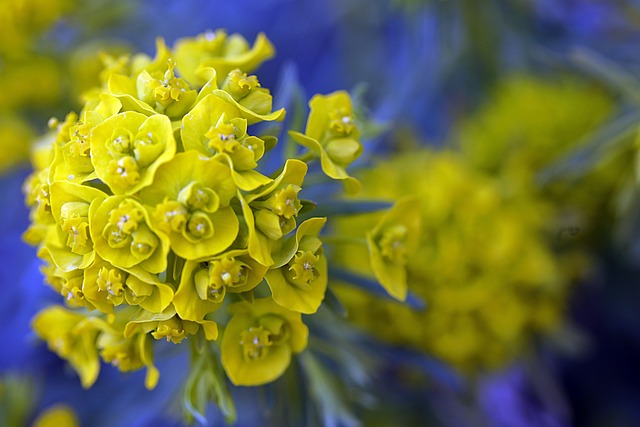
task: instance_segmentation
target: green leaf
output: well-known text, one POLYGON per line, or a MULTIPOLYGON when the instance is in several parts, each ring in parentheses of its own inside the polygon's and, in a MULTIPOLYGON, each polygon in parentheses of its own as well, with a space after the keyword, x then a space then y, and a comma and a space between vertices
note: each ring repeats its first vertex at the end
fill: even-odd
POLYGON ((333 291, 328 287, 325 293, 325 299, 324 301, 328 308, 330 309, 337 315, 341 318, 346 319, 348 318, 348 311, 333 291))
POLYGON ((210 345, 202 340, 202 346, 199 350, 194 345, 192 352, 191 370, 182 393, 182 404, 188 421, 196 420, 202 424, 208 424, 205 416, 207 403, 211 401, 215 402, 229 424, 235 422, 236 418, 235 407, 228 386, 227 380, 219 364, 219 357, 212 352, 210 345))
POLYGON ((619 65, 594 51, 584 48, 578 48, 571 54, 571 58, 578 67, 595 77, 600 81, 606 84, 623 96, 627 98, 635 104, 640 104, 640 80, 619 65))
POLYGON ((545 185, 552 181, 573 176, 578 176, 593 169, 597 165, 613 154, 634 143, 633 136, 637 133, 640 122, 640 109, 622 113, 613 119, 587 138, 583 143, 578 144, 578 149, 544 169, 537 175, 537 180, 540 185, 545 185))
POLYGON ((375 212, 381 211, 389 209, 394 205, 390 202, 373 200, 369 201, 365 200, 332 200, 330 201, 324 201, 317 206, 312 212, 314 216, 324 216, 333 217, 337 215, 352 215, 375 212))
POLYGON ((314 356, 309 350, 299 355, 299 359, 307 379, 310 394, 326 427, 338 426, 355 427, 360 425, 359 421, 350 410, 345 403, 346 399, 343 392, 339 387, 339 383, 334 375, 320 363, 319 359, 314 356))
MULTIPOLYGON (((333 277, 358 287, 374 295, 392 300, 398 302, 397 300, 388 294, 384 288, 375 280, 340 268, 333 267, 329 269, 329 278, 333 277)), ((413 293, 409 291, 405 301, 401 302, 417 310, 422 310, 426 308, 426 303, 413 293)))

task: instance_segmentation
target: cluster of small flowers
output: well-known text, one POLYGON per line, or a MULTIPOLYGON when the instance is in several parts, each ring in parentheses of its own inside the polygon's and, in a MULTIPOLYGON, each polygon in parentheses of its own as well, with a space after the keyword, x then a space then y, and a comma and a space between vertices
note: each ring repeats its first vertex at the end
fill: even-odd
MULTIPOLYGON (((534 198, 510 196, 497 180, 471 167, 456 153, 425 150, 399 156, 379 164, 362 176, 363 197, 393 199, 405 193, 417 197, 418 217, 423 225, 421 234, 415 237, 414 249, 405 254, 405 269, 400 271, 409 279, 409 290, 429 305, 425 311, 404 304, 375 298, 359 289, 348 286, 336 287, 338 295, 350 314, 350 320, 385 341, 418 350, 437 357, 464 373, 472 374, 501 366, 519 356, 528 348, 537 334, 549 334, 560 327, 570 282, 544 233, 544 223, 549 217, 548 205, 534 198)), ((340 265, 367 275, 370 255, 355 245, 341 245, 329 260, 332 266, 340 265)), ((333 225, 344 238, 361 236, 380 219, 375 214, 342 218, 333 225)), ((393 245, 386 244, 384 253, 398 253, 393 245)), ((408 208, 397 210, 396 216, 407 215, 408 208)), ((388 228, 387 234, 396 231, 388 228)))
MULTIPOLYGON (((153 340, 165 339, 177 344, 194 335, 204 342, 218 342, 219 328, 222 336, 219 345, 221 362, 229 379, 236 385, 257 385, 273 381, 285 371, 292 356, 307 346, 308 330, 300 315, 315 313, 323 300, 328 280, 327 263, 319 235, 327 219, 318 216, 296 221, 299 214, 312 206, 298 199, 308 167, 304 161, 288 158, 271 177, 259 172, 261 157, 276 145, 276 136, 250 136, 253 124, 283 120, 285 109, 272 111, 272 96, 250 72, 275 53, 272 45, 261 33, 251 47, 243 37, 219 31, 177 41, 172 50, 159 38, 155 59, 144 55, 105 57, 102 87, 91 91, 80 114, 70 113, 62 123, 51 120, 52 136, 34 156, 35 170, 24 186, 32 221, 24 239, 38 247, 46 281, 65 298, 65 305, 44 308, 32 321, 35 332, 76 369, 85 388, 95 383, 100 367, 99 357, 125 371, 147 368, 146 386, 153 389, 160 375, 153 362, 153 340)), ((319 160, 326 176, 343 182, 347 192, 357 191, 359 183, 344 170, 363 152, 350 98, 344 91, 312 98, 305 133, 290 132, 291 137, 309 150, 301 156, 306 161, 319 160)))
POLYGON ((77 5, 75 0, 17 0, 0 2, 0 26, 2 33, 0 40, 0 112, 0 174, 24 162, 28 159, 30 145, 36 134, 29 119, 41 108, 49 109, 61 103, 63 96, 61 86, 61 65, 57 59, 44 49, 39 48, 38 42, 45 32, 51 28, 56 20, 67 14, 77 5))

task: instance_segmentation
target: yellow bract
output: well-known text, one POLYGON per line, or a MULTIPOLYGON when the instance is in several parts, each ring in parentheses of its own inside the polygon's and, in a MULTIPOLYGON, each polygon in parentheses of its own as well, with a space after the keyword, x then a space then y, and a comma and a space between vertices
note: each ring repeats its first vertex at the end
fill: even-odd
POLYGON ((167 256, 169 249, 169 238, 161 234, 155 233, 150 227, 149 213, 146 208, 133 198, 125 196, 112 196, 93 204, 90 212, 91 218, 91 236, 94 242, 96 251, 101 257, 115 265, 125 268, 138 266, 151 273, 157 274, 163 272, 167 265, 167 256))
POLYGON ((89 318, 58 306, 52 306, 39 312, 33 320, 32 327, 38 336, 48 342, 49 348, 68 361, 78 373, 81 379, 83 387, 88 388, 96 381, 100 368, 97 349, 94 342, 97 335, 103 326, 97 318, 89 318))
POLYGON ((91 160, 95 168, 97 176, 108 185, 112 192, 117 195, 130 195, 149 185, 153 182, 154 174, 158 167, 172 158, 176 150, 176 144, 169 118, 162 115, 155 115, 150 117, 131 111, 118 114, 104 121, 92 130, 90 139, 91 151, 91 160))
POLYGON ((195 38, 188 38, 177 40, 175 50, 175 57, 178 63, 178 70, 192 86, 201 86, 205 84, 207 79, 201 77, 199 71, 208 68, 216 69, 218 76, 224 77, 232 70, 237 68, 244 72, 250 72, 257 68, 261 63, 273 56, 275 52, 273 46, 264 34, 260 33, 251 48, 243 37, 237 34, 228 35, 225 31, 219 30, 215 32, 209 31, 195 38))
POLYGON ((346 172, 346 168, 362 154, 363 147, 359 139, 360 132, 357 126, 349 94, 343 91, 339 91, 328 95, 315 95, 309 103, 311 109, 304 134, 291 131, 290 136, 297 142, 307 148, 314 157, 320 159, 323 172, 330 178, 342 181, 348 194, 356 194, 360 188, 360 183, 346 172))
POLYGON ((237 190, 228 166, 213 159, 202 158, 195 150, 178 154, 169 162, 159 168, 152 185, 141 192, 141 198, 148 206, 152 206, 151 225, 153 229, 169 238, 171 248, 177 255, 190 260, 213 256, 228 248, 238 234, 239 222, 235 212, 229 205, 237 190))
POLYGON ((228 310, 234 315, 226 326, 221 346, 222 354, 222 364, 231 381, 236 385, 252 386, 264 384, 272 381, 281 376, 289 365, 292 354, 301 352, 307 346, 308 328, 302 323, 300 314, 286 309, 278 305, 270 298, 254 300, 252 304, 245 302, 234 303, 228 310))
POLYGON ((179 286, 174 299, 174 304, 179 315, 184 319, 200 322, 209 314, 217 310, 221 305, 228 293, 241 293, 250 291, 262 281, 267 268, 251 258, 246 250, 227 251, 223 256, 196 261, 187 261, 182 272, 179 286))
POLYGON ((268 271, 265 278, 272 292, 273 300, 278 304, 291 310, 306 314, 311 314, 316 312, 324 298, 328 280, 327 264, 322 247, 322 241, 317 237, 326 222, 326 218, 312 218, 300 224, 297 230, 294 242, 283 241, 275 251, 276 265, 268 271))
POLYGON ((376 277, 388 293, 395 298, 401 301, 405 300, 408 288, 406 268, 410 255, 414 254, 417 249, 420 240, 421 222, 418 199, 413 198, 405 198, 398 201, 381 219, 367 235, 367 243, 371 259, 371 267, 376 277))

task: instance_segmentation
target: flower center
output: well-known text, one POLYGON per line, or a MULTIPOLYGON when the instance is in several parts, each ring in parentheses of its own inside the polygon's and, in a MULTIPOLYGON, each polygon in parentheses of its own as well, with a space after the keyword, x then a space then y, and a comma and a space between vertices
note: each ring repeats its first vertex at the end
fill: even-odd
POLYGON ((349 111, 345 109, 338 109, 329 113, 329 128, 332 133, 339 136, 347 136, 353 133, 356 128, 354 115, 349 111))
POLYGON ((123 302, 124 296, 126 275, 118 269, 103 267, 99 270, 96 282, 99 290, 107 293, 106 298, 115 305, 119 305, 123 302))
POLYGON ((319 256, 315 255, 309 251, 298 251, 290 262, 289 265, 289 269, 293 274, 293 280, 308 284, 317 278, 317 273, 315 267, 319 260, 319 256))
POLYGON ((290 219, 297 215, 302 206, 297 196, 297 195, 301 189, 298 185, 289 184, 284 188, 276 192, 274 196, 272 196, 271 207, 272 211, 278 215, 286 219, 290 219))
POLYGON ((255 327, 251 327, 241 333, 240 342, 243 348, 243 355, 246 360, 258 360, 264 357, 267 349, 273 344, 270 339, 271 333, 263 328, 263 326, 259 326, 255 327))
POLYGON ((68 202, 61 207, 60 218, 61 228, 67 235, 66 245, 70 248, 72 252, 79 255, 83 255, 91 251, 93 246, 89 233, 88 213, 89 205, 84 202, 68 202))
POLYGON ((235 287, 244 285, 247 281, 247 270, 248 266, 232 257, 225 257, 220 259, 214 260, 204 263, 202 268, 196 273, 194 278, 197 292, 201 299, 213 302, 221 302, 224 298, 227 287, 235 287))
POLYGON ((188 334, 185 330, 181 321, 175 317, 171 317, 173 318, 167 320, 158 322, 155 331, 151 334, 155 339, 159 340, 163 338, 176 344, 178 344, 186 338, 188 334))
POLYGON ((135 159, 130 156, 126 156, 117 160, 113 160, 109 163, 108 172, 113 178, 114 184, 122 188, 132 187, 138 183, 140 179, 140 173, 138 165, 135 159))
POLYGON ((405 244, 408 231, 406 227, 402 225, 396 225, 385 230, 382 235, 379 242, 382 255, 388 261, 401 265, 407 264, 407 254, 405 244))

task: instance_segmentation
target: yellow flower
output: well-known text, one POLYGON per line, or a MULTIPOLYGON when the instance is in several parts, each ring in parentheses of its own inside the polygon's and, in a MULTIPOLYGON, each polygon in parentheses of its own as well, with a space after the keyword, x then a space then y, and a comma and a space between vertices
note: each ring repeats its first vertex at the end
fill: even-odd
POLYGON ((371 259, 371 267, 377 279, 389 294, 400 301, 405 301, 407 292, 407 274, 406 269, 409 258, 417 249, 420 239, 420 225, 421 221, 419 209, 419 202, 413 198, 403 198, 396 203, 381 219, 367 235, 367 243, 371 259))
POLYGON ((58 126, 56 140, 53 145, 54 157, 51 163, 51 179, 71 181, 79 184, 96 178, 95 169, 92 163, 89 137, 95 126, 117 113, 121 109, 121 104, 116 98, 106 95, 89 98, 79 117, 74 113, 68 114, 63 123, 58 126))
POLYGON ((93 302, 86 298, 83 287, 83 270, 79 269, 68 271, 58 268, 53 262, 50 251, 46 246, 42 246, 38 252, 38 256, 45 261, 44 265, 40 268, 43 274, 46 282, 64 298, 66 303, 70 307, 87 307, 90 311, 95 308, 93 302))
MULTIPOLYGON (((94 87, 83 89, 81 113, 69 113, 61 123, 55 117, 49 121, 50 132, 40 140, 32 160, 35 170, 23 187, 32 222, 23 239, 37 246, 46 282, 65 299, 62 303, 76 312, 57 306, 42 311, 34 321, 34 330, 78 371, 86 388, 95 382, 100 367, 99 358, 125 372, 147 368, 145 386, 152 389, 160 378, 152 356, 155 340, 165 339, 177 345, 192 342, 192 372, 186 386, 184 405, 194 415, 214 393, 225 414, 233 414, 232 404, 224 389, 226 379, 216 357, 220 355, 225 371, 235 384, 258 385, 277 379, 289 365, 292 356, 307 346, 308 330, 301 320, 301 313, 314 314, 324 299, 328 280, 327 261, 319 235, 326 218, 310 218, 298 225, 298 216, 312 206, 301 201, 302 186, 308 167, 304 161, 290 158, 268 177, 259 171, 272 167, 261 163, 266 152, 276 146, 276 136, 252 136, 253 124, 284 119, 285 109, 274 110, 270 90, 261 86, 257 76, 248 74, 273 54, 273 47, 262 33, 251 48, 242 37, 221 31, 178 41, 174 52, 159 37, 155 56, 100 54, 101 64, 80 55, 77 63, 94 70, 94 87), (224 339, 217 343, 219 322, 224 339), (273 298, 258 299, 268 293, 270 287, 273 298)), ((315 121, 328 117, 318 141, 339 167, 346 166, 360 154, 359 132, 352 122, 351 102, 347 94, 338 93, 312 100, 311 134, 315 121)), ((85 83, 85 70, 73 70, 85 83)), ((358 184, 350 176, 343 180, 358 184)))
POLYGON ((215 69, 218 75, 224 78, 232 70, 237 68, 244 72, 250 72, 259 67, 261 63, 273 56, 275 52, 273 46, 263 33, 259 33, 251 49, 243 37, 237 34, 227 35, 225 31, 219 30, 215 32, 209 31, 194 38, 184 38, 177 41, 175 47, 175 57, 179 65, 178 70, 193 87, 201 87, 207 82, 207 78, 203 78, 200 72, 209 68, 215 69))
POLYGON ((324 298, 328 280, 327 263, 323 250, 321 240, 317 237, 326 222, 326 218, 312 218, 300 224, 295 236, 291 238, 294 242, 279 242, 281 251, 275 250, 274 258, 279 261, 266 273, 265 278, 272 292, 273 300, 278 304, 291 310, 306 314, 315 313, 324 298))
POLYGON ((113 196, 106 198, 102 197, 95 202, 90 210, 91 224, 90 230, 97 254, 102 258, 115 266, 126 269, 137 266, 155 274, 163 272, 167 266, 167 255, 169 251, 169 239, 165 235, 156 233, 150 228, 149 213, 140 203, 131 197, 123 196, 113 196))
POLYGON ((297 196, 298 190, 301 186, 307 171, 307 165, 299 160, 288 159, 282 172, 272 183, 245 197, 238 193, 238 198, 241 202, 243 215, 248 229, 248 249, 251 256, 266 267, 274 264, 271 253, 273 242, 297 228, 295 219, 301 206, 297 196))
POLYGON ((151 333, 152 337, 158 340, 163 339, 178 344, 188 337, 196 334, 202 328, 204 335, 207 340, 216 340, 218 336, 218 329, 217 325, 214 321, 201 319, 197 321, 184 320, 177 315, 174 307, 170 306, 161 313, 141 312, 132 320, 126 324, 124 331, 124 337, 127 338, 133 336, 141 331, 145 334, 151 333))
POLYGON ((149 273, 141 268, 124 269, 116 267, 97 256, 92 265, 85 270, 82 286, 82 291, 85 298, 101 311, 108 314, 113 313, 113 307, 125 304, 132 306, 139 306, 152 313, 159 313, 166 309, 172 301, 174 292, 170 286, 160 281, 157 275, 149 273))
POLYGON ((173 301, 177 312, 181 318, 198 322, 202 321, 206 315, 212 313, 220 307, 227 293, 237 293, 248 292, 257 286, 262 280, 267 269, 249 256, 247 250, 236 250, 226 252, 219 256, 199 261, 186 261, 182 272, 179 286, 173 301))
POLYGON ((177 154, 172 160, 158 168, 153 184, 141 191, 141 198, 146 204, 153 207, 151 225, 154 230, 168 236, 173 251, 181 257, 192 260, 200 258, 213 256, 223 251, 232 244, 238 234, 239 224, 237 216, 229 205, 237 190, 228 166, 213 159, 203 158, 194 150, 177 154))
POLYGON ((23 120, 12 117, 3 117, 0 121, 0 173, 4 172, 24 162, 26 162, 29 156, 29 148, 35 135, 28 125, 23 120))
POLYGON ((253 75, 249 76, 238 68, 230 71, 222 85, 221 90, 213 90, 212 93, 216 96, 235 105, 241 112, 241 117, 247 119, 248 124, 252 124, 263 121, 279 121, 283 120, 285 116, 285 112, 284 107, 272 113, 272 97, 268 89, 261 87, 257 77, 253 75))
POLYGON ((50 252, 53 262, 64 271, 69 271, 79 268, 85 268, 92 262, 94 255, 93 239, 90 234, 89 215, 90 206, 96 199, 104 198, 105 194, 98 190, 90 187, 74 184, 70 182, 57 181, 50 184, 50 199, 52 215, 56 223, 55 232, 48 234, 45 240, 45 244, 50 252))
POLYGON ((359 139, 359 133, 349 94, 343 91, 339 91, 328 95, 315 95, 309 103, 311 109, 304 134, 290 130, 289 135, 297 142, 310 150, 313 155, 320 159, 323 172, 330 178, 342 181, 348 194, 358 193, 361 184, 354 178, 348 175, 345 169, 362 154, 363 147, 359 139))
POLYGON ((37 335, 49 343, 49 348, 68 361, 80 377, 83 387, 87 388, 91 386, 97 378, 100 368, 97 350, 95 344, 96 337, 102 326, 100 319, 88 317, 65 309, 59 306, 52 306, 41 311, 35 316, 32 322, 32 326, 37 335))
POLYGON ((222 365, 233 384, 248 386, 265 384, 274 380, 283 374, 290 362, 292 354, 299 353, 307 346, 308 328, 302 323, 300 314, 286 309, 278 305, 270 298, 253 300, 253 303, 239 302, 230 306, 229 310, 233 315, 225 329, 221 346, 222 356, 222 365))
POLYGON ((30 210, 30 218, 31 222, 28 229, 23 235, 23 239, 30 244, 35 245, 41 244, 55 223, 55 220, 51 210, 50 189, 48 184, 49 168, 42 170, 36 170, 28 177, 23 186, 23 191, 26 196, 26 203, 30 210))
POLYGON ((176 64, 170 57, 165 64, 164 70, 144 69, 132 77, 116 73, 110 75, 108 83, 109 91, 122 102, 125 111, 134 111, 148 115, 152 115, 158 113, 167 115, 171 119, 179 119, 191 109, 195 103, 199 93, 190 87, 182 78, 176 77, 174 71, 176 64))
POLYGON ((80 424, 73 409, 66 405, 58 404, 47 409, 37 417, 33 424, 33 427, 80 427, 80 424))
POLYGON ((115 324, 104 327, 93 346, 100 349, 100 355, 104 361, 111 364, 116 367, 122 372, 134 371, 146 366, 147 370, 145 381, 145 387, 152 390, 157 384, 159 377, 159 372, 153 363, 153 349, 147 333, 135 333, 125 336, 124 331, 121 326, 122 321, 118 320, 115 324))
POLYGON ((98 177, 117 195, 124 195, 133 194, 152 183, 155 172, 160 165, 170 160, 176 152, 176 143, 169 117, 162 115, 156 115, 149 117, 133 111, 129 111, 112 116, 92 129, 90 140, 91 152, 91 159, 98 177))
POLYGON ((238 107, 214 95, 208 95, 203 99, 184 117, 181 132, 182 142, 185 150, 195 150, 207 156, 216 158, 228 164, 231 169, 233 178, 239 188, 246 191, 251 191, 263 185, 268 184, 271 180, 253 169, 256 168, 258 162, 265 152, 265 144, 262 139, 247 134, 247 120, 241 117, 241 112, 238 107))

